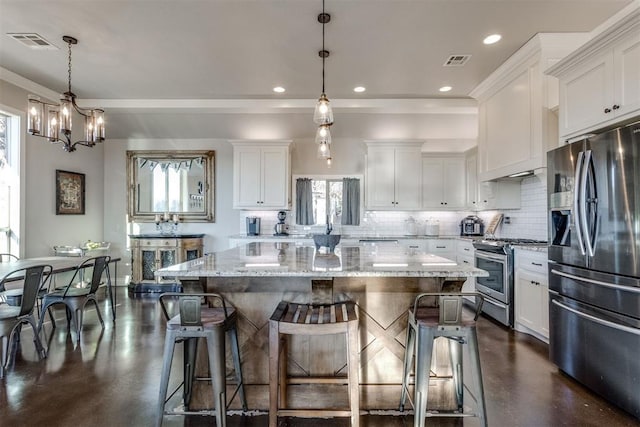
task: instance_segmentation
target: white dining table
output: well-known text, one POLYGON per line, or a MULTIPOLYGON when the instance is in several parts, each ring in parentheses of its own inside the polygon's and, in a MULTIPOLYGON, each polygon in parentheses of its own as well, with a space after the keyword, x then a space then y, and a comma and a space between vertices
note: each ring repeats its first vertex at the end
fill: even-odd
MULTIPOLYGON (((0 263, 0 279, 14 271, 39 265, 50 265, 52 268, 52 274, 56 274, 68 272, 76 270, 80 264, 87 260, 96 257, 94 256, 67 257, 63 256, 49 256, 41 257, 27 258, 0 263)), ((112 288, 117 285, 117 263, 122 259, 119 257, 111 257, 106 270, 107 279, 106 283, 110 301, 113 320, 114 322, 116 318, 116 303, 117 301, 115 293, 112 288), (114 267, 114 278, 112 284, 110 269, 112 263, 114 267)), ((91 267, 90 263, 83 267, 91 267)), ((14 280, 20 280, 18 276, 14 280)), ((109 254, 96 255, 96 256, 107 255, 109 254)))

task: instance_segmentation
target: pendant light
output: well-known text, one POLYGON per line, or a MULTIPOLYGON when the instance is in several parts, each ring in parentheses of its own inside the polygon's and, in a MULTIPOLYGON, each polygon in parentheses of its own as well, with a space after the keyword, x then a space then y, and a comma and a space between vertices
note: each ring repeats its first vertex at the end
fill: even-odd
POLYGON ((331 15, 325 12, 325 1, 323 0, 322 3, 322 13, 318 15, 318 20, 322 25, 322 49, 319 53, 319 55, 322 59, 322 92, 320 97, 317 102, 314 113, 314 122, 319 125, 331 125, 333 122, 333 113, 328 99, 325 93, 325 60, 331 53, 325 49, 325 24, 331 21, 331 15))
POLYGON ((71 88, 71 79, 72 59, 71 55, 72 45, 79 43, 76 38, 69 36, 63 36, 63 40, 68 46, 68 90, 62 96, 59 104, 53 104, 41 101, 38 97, 29 96, 28 103, 28 131, 31 135, 46 138, 52 143, 62 143, 64 151, 71 152, 76 150, 76 145, 91 147, 105 140, 105 133, 104 110, 100 109, 86 109, 79 107, 76 103, 76 97, 71 88), (84 130, 83 139, 72 143, 72 117, 73 109, 84 118, 84 130), (46 130, 44 125, 46 119, 46 130))

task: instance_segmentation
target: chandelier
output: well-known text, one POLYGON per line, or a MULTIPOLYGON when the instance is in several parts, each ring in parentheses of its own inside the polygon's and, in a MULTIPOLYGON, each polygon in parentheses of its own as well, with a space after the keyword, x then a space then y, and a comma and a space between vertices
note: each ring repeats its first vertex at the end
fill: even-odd
POLYGON ((328 99, 325 92, 325 59, 329 56, 330 52, 325 49, 325 24, 330 22, 331 16, 325 12, 325 1, 322 1, 322 13, 319 14, 317 19, 322 25, 322 50, 319 51, 319 55, 322 59, 322 93, 316 104, 313 120, 319 126, 316 133, 315 141, 318 145, 317 154, 319 158, 327 160, 327 165, 331 167, 331 152, 330 148, 331 142, 331 138, 330 127, 333 123, 333 113, 328 99))
POLYGON ((59 105, 41 101, 38 97, 29 96, 28 105, 28 132, 32 135, 46 138, 52 143, 62 143, 65 152, 72 152, 76 150, 76 145, 91 147, 104 141, 105 137, 104 110, 100 109, 82 109, 76 103, 76 97, 71 88, 71 71, 72 67, 71 54, 72 45, 79 43, 76 38, 69 36, 63 36, 63 41, 68 44, 68 90, 61 97, 59 105), (72 115, 73 109, 84 118, 84 140, 72 141, 72 115), (46 121, 46 126, 43 130, 43 125, 46 121))

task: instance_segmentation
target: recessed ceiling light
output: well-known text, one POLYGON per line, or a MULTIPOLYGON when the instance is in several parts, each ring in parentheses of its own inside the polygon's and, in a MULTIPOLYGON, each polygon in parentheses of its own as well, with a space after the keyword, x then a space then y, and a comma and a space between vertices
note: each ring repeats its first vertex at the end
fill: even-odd
POLYGON ((485 44, 488 45, 493 44, 501 40, 502 36, 499 34, 493 34, 488 36, 483 40, 484 45, 485 44))
POLYGON ((453 89, 452 88, 451 86, 444 86, 439 89, 440 92, 447 92, 453 89))
POLYGON ((353 91, 357 93, 361 93, 365 91, 366 89, 366 88, 362 86, 358 86, 354 88, 353 91))
POLYGON ((285 92, 285 88, 281 86, 277 86, 273 88, 273 91, 277 93, 281 93, 285 92))

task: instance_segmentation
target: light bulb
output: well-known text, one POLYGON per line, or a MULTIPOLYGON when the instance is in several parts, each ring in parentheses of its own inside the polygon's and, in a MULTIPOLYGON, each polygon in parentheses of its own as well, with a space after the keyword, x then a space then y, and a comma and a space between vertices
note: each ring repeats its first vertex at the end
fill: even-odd
POLYGON ((322 103, 319 107, 319 111, 324 114, 328 111, 328 107, 326 103, 322 103))
POLYGON ((37 115, 37 111, 35 107, 32 107, 30 111, 30 114, 33 116, 37 115))

